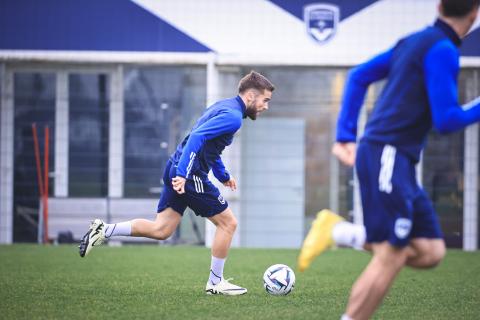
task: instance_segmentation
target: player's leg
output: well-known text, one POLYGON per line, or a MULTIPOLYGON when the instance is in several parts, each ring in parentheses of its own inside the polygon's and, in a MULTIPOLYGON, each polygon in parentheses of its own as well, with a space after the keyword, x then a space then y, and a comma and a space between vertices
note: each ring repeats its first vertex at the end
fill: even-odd
POLYGON ((110 224, 105 224, 101 219, 95 219, 90 226, 90 228, 84 236, 79 246, 79 252, 81 257, 86 256, 93 248, 93 247, 101 244, 107 239, 118 236, 145 237, 153 239, 162 240, 167 239, 175 230, 180 222, 182 215, 171 208, 165 208, 162 212, 158 213, 156 219, 153 221, 145 219, 135 219, 118 223, 110 224))
MULTIPOLYGON (((438 219, 434 209, 427 195, 421 190, 419 190, 416 197, 413 202, 415 212, 413 216, 413 227, 411 233, 411 239, 408 245, 408 258, 406 264, 411 267, 416 268, 433 268, 441 262, 446 253, 446 249, 438 219)), ((358 249, 362 248, 368 251, 372 251, 371 244, 365 243, 366 237, 365 226, 339 220, 340 221, 333 226, 332 231, 332 237, 331 241, 338 246, 349 247, 358 249)), ((325 233, 326 228, 321 228, 318 230, 325 233)))
POLYGON ((131 236, 138 237, 145 237, 160 240, 164 240, 170 237, 176 229, 180 222, 182 217, 182 215, 176 211, 169 207, 157 214, 157 218, 153 221, 145 219, 137 219, 131 220, 131 236))
POLYGON ((95 219, 80 243, 79 252, 81 257, 86 256, 94 246, 98 246, 106 239, 117 236, 124 236, 145 237, 162 240, 168 238, 176 229, 186 208, 183 197, 179 195, 173 189, 171 185, 171 177, 174 173, 172 164, 169 160, 165 169, 163 179, 165 186, 161 194, 157 209, 157 218, 153 221, 142 219, 138 219, 112 224, 105 224, 101 219, 95 219))
MULTIPOLYGON (((354 246, 360 249, 365 242, 366 234, 364 227, 347 222, 340 216, 328 210, 322 210, 317 216, 311 227, 303 244, 298 259, 298 267, 299 271, 303 271, 307 269, 315 257, 323 252, 334 244, 348 246, 354 246)), ((380 157, 381 150, 374 150, 377 152, 371 152, 368 144, 360 143, 357 153, 357 163, 360 158, 360 166, 364 163, 375 163, 380 161, 372 161, 371 159, 365 160, 362 158, 375 156, 380 157)), ((378 179, 378 174, 372 178, 367 174, 367 178, 363 179, 372 184, 376 184, 375 179, 378 179)), ((363 186, 364 189, 369 189, 371 185, 363 186)), ((372 170, 367 167, 367 172, 372 170)))
POLYGON ((342 217, 328 210, 324 209, 318 213, 316 218, 313 222, 311 227, 303 243, 298 259, 297 263, 299 271, 303 271, 307 269, 314 259, 334 244, 333 233, 333 229, 345 220, 342 217))
POLYGON ((196 214, 209 219, 216 227, 216 230, 212 245, 211 267, 205 291, 208 294, 214 294, 237 295, 247 293, 246 289, 230 283, 223 278, 223 272, 224 266, 235 230, 237 226, 237 220, 228 205, 228 203, 223 197, 218 190, 207 177, 193 175, 192 179, 188 179, 185 185, 185 200, 188 205, 196 214))
POLYGON ((346 311, 346 315, 352 319, 358 320, 369 319, 381 302, 388 291, 395 278, 405 264, 408 254, 408 248, 396 248, 386 241, 378 244, 372 244, 373 256, 370 262, 353 286, 349 299, 346 311))
MULTIPOLYGON (((443 259, 446 253, 446 247, 443 239, 417 238, 412 239, 407 247, 408 255, 406 265, 413 268, 426 269, 436 267, 443 259)), ((357 249, 362 249, 372 252, 372 246, 365 242, 366 238, 364 226, 343 221, 338 223, 333 227, 332 234, 332 240, 335 245, 345 247, 357 249)))
POLYGON ((444 240, 442 239, 415 238, 410 241, 408 258, 405 264, 413 268, 425 269, 432 268, 436 267, 443 259, 446 253, 446 249, 444 240))
POLYGON ((230 208, 227 208, 221 213, 208 218, 216 227, 214 238, 212 245, 211 251, 213 256, 223 259, 227 257, 233 236, 237 227, 237 220, 230 208))
POLYGON ((212 256, 210 273, 206 288, 206 294, 212 294, 240 295, 247 293, 247 289, 233 284, 223 278, 223 272, 224 266, 237 225, 237 220, 229 207, 221 213, 208 218, 216 227, 214 238, 212 244, 211 252, 212 256))
POLYGON ((352 248, 359 250, 364 249, 369 250, 369 246, 366 243, 366 234, 365 227, 359 224, 355 224, 344 220, 344 218, 327 209, 318 212, 316 219, 314 220, 300 251, 297 264, 299 271, 303 271, 307 269, 311 263, 315 258, 333 245, 352 248))
POLYGON ((105 237, 109 238, 113 236, 124 236, 145 237, 160 240, 166 240, 176 229, 181 220, 183 213, 186 208, 185 199, 172 188, 169 178, 170 174, 168 164, 167 167, 164 179, 165 186, 161 194, 157 209, 158 213, 155 220, 153 221, 145 219, 135 219, 119 224, 107 224, 105 227, 105 237))
POLYGON ((123 222, 111 224, 105 224, 104 233, 106 239, 117 236, 144 237, 159 240, 164 240, 171 236, 171 235, 176 229, 181 220, 182 215, 170 207, 166 207, 162 212, 158 213, 155 220, 141 219, 135 219, 123 222))
POLYGON ((419 189, 413 204, 415 212, 411 238, 409 245, 410 249, 409 257, 407 261, 407 265, 414 268, 432 268, 439 264, 445 255, 446 250, 442 232, 440 226, 437 215, 431 202, 424 190, 419 189))
POLYGON ((357 155, 356 167, 359 180, 367 241, 371 246, 373 256, 369 264, 353 286, 347 307, 346 315, 352 319, 368 319, 380 304, 397 275, 407 261, 410 251, 408 247, 411 238, 414 219, 414 208, 412 204, 418 189, 416 180, 414 163, 405 155, 398 151, 395 147, 387 145, 383 146, 367 143, 360 143, 357 155))
POLYGON ((211 266, 209 278, 209 282, 215 285, 221 281, 223 277, 223 272, 224 266, 235 230, 237 226, 237 221, 229 207, 225 211, 208 219, 216 226, 216 229, 211 249, 211 266))

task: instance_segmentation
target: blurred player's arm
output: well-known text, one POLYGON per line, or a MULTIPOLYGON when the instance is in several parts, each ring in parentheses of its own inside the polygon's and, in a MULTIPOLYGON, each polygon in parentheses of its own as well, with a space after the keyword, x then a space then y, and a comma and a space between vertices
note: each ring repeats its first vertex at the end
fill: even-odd
POLYGON ((332 153, 343 163, 350 166, 354 165, 356 150, 357 124, 359 113, 364 101, 366 93, 370 84, 387 77, 390 69, 390 64, 393 48, 376 56, 370 60, 352 69, 349 73, 345 89, 343 95, 341 108, 337 123, 336 143, 332 146, 332 153))
POLYGON ((206 141, 227 133, 234 133, 241 127, 241 119, 227 112, 224 112, 208 120, 190 133, 187 143, 185 145, 176 170, 176 177, 172 180, 173 188, 180 193, 184 193, 184 188, 185 182, 190 176, 190 172, 198 152, 202 147, 206 141))
POLYGON ((473 123, 480 121, 480 97, 463 106, 459 106, 457 91, 457 80, 459 69, 458 56, 458 52, 449 41, 445 40, 438 43, 431 48, 425 56, 423 65, 425 77, 425 83, 430 104, 433 124, 436 129, 441 133, 449 133, 463 128, 473 123))

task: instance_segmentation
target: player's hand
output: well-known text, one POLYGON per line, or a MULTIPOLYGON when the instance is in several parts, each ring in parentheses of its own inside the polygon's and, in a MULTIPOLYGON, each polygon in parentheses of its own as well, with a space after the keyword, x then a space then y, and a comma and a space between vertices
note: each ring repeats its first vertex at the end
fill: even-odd
POLYGON ((185 186, 186 180, 185 178, 180 176, 177 176, 172 179, 172 184, 173 188, 178 194, 182 194, 185 193, 185 186))
POLYGON ((231 179, 225 182, 223 182, 223 185, 230 188, 233 192, 234 191, 237 189, 237 185, 236 180, 232 177, 229 178, 231 179))
POLYGON ((349 142, 345 143, 335 142, 332 148, 332 154, 335 156, 344 164, 351 167, 355 164, 356 150, 356 143, 354 142, 349 142))

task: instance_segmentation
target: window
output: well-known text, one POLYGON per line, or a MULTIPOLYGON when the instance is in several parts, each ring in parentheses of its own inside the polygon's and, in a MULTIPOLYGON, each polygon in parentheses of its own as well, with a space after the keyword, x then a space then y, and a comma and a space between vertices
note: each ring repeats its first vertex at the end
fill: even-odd
POLYGON ((166 67, 133 68, 126 70, 124 78, 125 120, 124 196, 144 198, 151 197, 158 198, 162 187, 161 183, 163 170, 170 154, 174 152, 178 143, 182 140, 205 107, 206 95, 206 71, 204 67, 166 67))
POLYGON ((69 197, 104 197, 108 195, 108 148, 109 104, 108 77, 103 74, 70 74, 69 79, 69 182, 69 197))
MULTIPOLYGON (((34 142, 31 124, 36 123, 40 155, 43 175, 45 140, 44 128, 48 125, 50 130, 49 149, 49 167, 54 168, 54 156, 53 134, 55 114, 55 75, 48 73, 29 73, 23 72, 14 74, 14 242, 36 242, 38 211, 40 192, 37 177, 37 172, 35 159, 34 142)), ((51 195, 52 185, 50 180, 49 189, 51 195)))

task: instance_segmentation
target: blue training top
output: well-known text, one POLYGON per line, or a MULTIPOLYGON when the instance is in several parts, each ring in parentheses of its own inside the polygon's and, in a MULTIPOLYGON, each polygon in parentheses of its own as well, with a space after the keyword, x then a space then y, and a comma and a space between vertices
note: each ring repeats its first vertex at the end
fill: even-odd
POLYGON ((242 126, 242 119, 246 117, 245 113, 246 107, 240 96, 219 101, 207 108, 203 115, 201 116, 189 134, 178 146, 176 151, 170 158, 177 167, 175 175, 190 179, 193 173, 203 179, 207 179, 208 174, 211 168, 215 176, 221 183, 230 180, 230 175, 226 170, 220 156, 225 147, 232 143, 234 134, 242 126))
POLYGON ((448 133, 465 127, 480 120, 480 97, 461 108, 458 103, 457 90, 457 78, 459 70, 459 53, 457 47, 461 45, 461 40, 452 28, 438 18, 434 25, 402 39, 391 49, 358 66, 350 71, 337 124, 337 142, 351 142, 356 140, 358 116, 368 87, 372 82, 387 78, 387 82, 370 116, 365 129, 364 138, 370 141, 393 145, 417 162, 421 151, 425 145, 427 135, 433 124, 439 133, 448 133))

